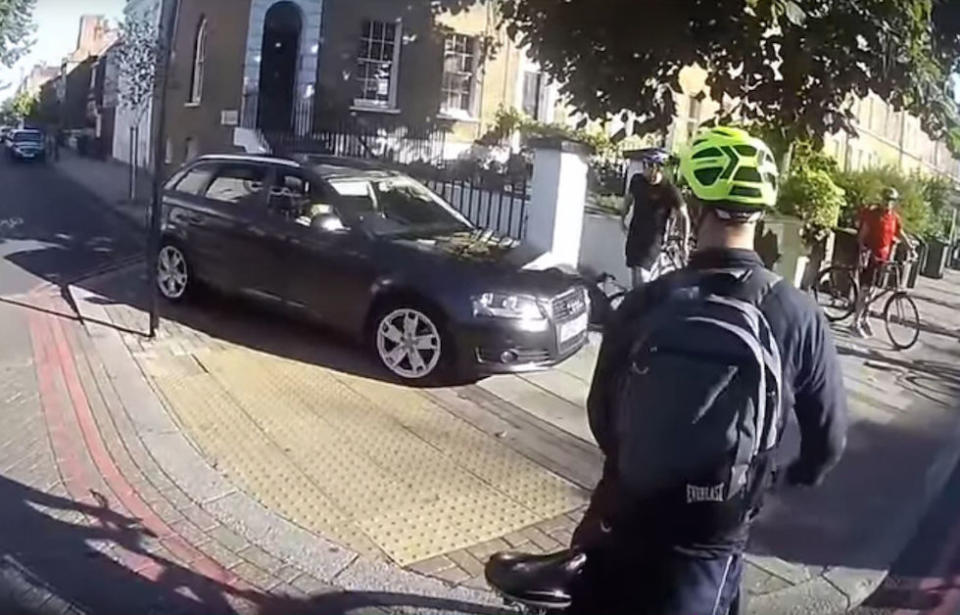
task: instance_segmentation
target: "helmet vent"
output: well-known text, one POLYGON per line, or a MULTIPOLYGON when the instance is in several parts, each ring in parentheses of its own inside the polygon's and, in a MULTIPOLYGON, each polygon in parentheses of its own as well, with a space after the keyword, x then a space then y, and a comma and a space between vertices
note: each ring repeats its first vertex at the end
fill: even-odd
POLYGON ((744 156, 752 157, 757 155, 757 150, 755 147, 747 145, 738 145, 733 147, 738 153, 744 156))
POLYGON ((733 186, 730 191, 730 196, 737 196, 755 198, 760 198, 762 195, 761 191, 757 188, 740 186, 733 186))
POLYGON ((740 181, 757 182, 762 182, 763 180, 761 174, 756 168, 750 167, 743 167, 735 174, 734 180, 740 181))
POLYGON ((694 171, 694 175, 699 183, 705 186, 713 185, 717 180, 723 170, 718 167, 713 167, 715 168, 702 169, 694 171))
POLYGON ((709 148, 695 153, 691 158, 694 159, 698 159, 714 157, 719 157, 723 156, 722 152, 716 148, 709 148))

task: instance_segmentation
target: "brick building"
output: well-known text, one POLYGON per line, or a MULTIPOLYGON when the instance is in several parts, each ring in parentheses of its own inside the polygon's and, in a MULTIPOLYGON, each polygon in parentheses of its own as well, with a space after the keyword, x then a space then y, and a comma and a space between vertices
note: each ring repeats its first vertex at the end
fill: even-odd
POLYGON ((465 149, 493 125, 499 107, 521 107, 539 119, 551 120, 556 98, 555 90, 501 28, 492 5, 481 3, 455 14, 434 14, 430 0, 399 3, 392 0, 234 0, 228 4, 214 0, 197 0, 181 5, 167 106, 169 133, 167 160, 173 166, 198 153, 238 149, 256 144, 258 131, 285 129, 303 131, 306 117, 311 127, 348 118, 353 122, 423 127, 445 131, 445 152, 451 156, 465 149))

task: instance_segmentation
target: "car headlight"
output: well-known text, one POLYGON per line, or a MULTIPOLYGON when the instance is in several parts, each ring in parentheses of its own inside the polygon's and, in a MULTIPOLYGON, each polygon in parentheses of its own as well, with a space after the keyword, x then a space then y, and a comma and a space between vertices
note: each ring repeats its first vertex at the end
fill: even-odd
POLYGON ((535 297, 529 295, 489 292, 473 298, 473 310, 475 316, 516 319, 530 321, 546 321, 546 315, 540 306, 535 297))

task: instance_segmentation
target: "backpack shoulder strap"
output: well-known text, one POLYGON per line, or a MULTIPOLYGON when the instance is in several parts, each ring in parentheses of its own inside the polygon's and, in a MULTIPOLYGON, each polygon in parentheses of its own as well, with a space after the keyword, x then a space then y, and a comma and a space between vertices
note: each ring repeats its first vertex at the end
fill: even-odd
POLYGON ((739 284, 733 290, 734 297, 750 303, 759 308, 771 291, 783 280, 781 276, 763 267, 754 267, 745 270, 739 278, 739 284))

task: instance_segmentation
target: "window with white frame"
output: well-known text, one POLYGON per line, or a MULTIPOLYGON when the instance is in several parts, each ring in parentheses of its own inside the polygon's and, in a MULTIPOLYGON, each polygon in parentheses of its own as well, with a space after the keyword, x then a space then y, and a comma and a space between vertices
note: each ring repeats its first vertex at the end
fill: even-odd
POLYGON ((444 113, 469 116, 475 115, 475 96, 477 76, 477 38, 472 36, 457 34, 453 34, 446 37, 444 51, 444 67, 442 79, 442 97, 441 108, 444 113))
POLYGON ((356 79, 359 87, 358 97, 354 101, 355 105, 391 109, 396 108, 396 96, 401 34, 401 24, 399 20, 395 22, 387 22, 372 20, 364 20, 361 29, 360 46, 358 54, 356 79))
POLYGON ((196 33, 189 94, 188 103, 193 104, 201 103, 205 60, 205 54, 207 34, 207 20, 201 17, 196 33))

